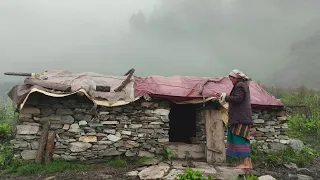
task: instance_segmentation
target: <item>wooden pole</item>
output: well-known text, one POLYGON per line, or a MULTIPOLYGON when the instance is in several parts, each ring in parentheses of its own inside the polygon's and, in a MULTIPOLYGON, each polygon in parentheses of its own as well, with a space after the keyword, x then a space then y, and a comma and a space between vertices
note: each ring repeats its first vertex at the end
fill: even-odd
POLYGON ((49 121, 46 121, 42 123, 42 131, 41 136, 39 141, 39 145, 36 156, 35 162, 39 164, 42 163, 43 158, 47 140, 48 132, 50 124, 49 121))
POLYGON ((49 130, 48 134, 47 138, 48 137, 46 146, 46 150, 45 161, 46 164, 51 162, 53 158, 54 143, 55 135, 55 131, 50 131, 49 130))
POLYGON ((210 109, 204 111, 205 124, 206 128, 206 144, 206 153, 207 163, 212 164, 216 163, 225 162, 226 160, 226 156, 224 138, 225 140, 224 125, 222 120, 222 116, 221 111, 217 110, 210 109))

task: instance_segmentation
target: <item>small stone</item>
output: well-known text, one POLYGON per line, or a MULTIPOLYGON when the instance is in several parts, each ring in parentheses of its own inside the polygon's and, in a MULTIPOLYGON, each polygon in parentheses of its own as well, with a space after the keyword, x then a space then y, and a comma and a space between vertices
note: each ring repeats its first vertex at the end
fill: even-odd
POLYGON ((101 121, 101 124, 104 125, 116 125, 120 123, 117 121, 101 121))
POLYGON ((278 120, 281 121, 287 121, 287 117, 285 116, 281 117, 277 117, 278 120))
POLYGON ((67 131, 72 132, 76 133, 81 131, 81 130, 78 124, 71 124, 70 127, 71 128, 67 131))
POLYGON ((140 145, 140 144, 134 141, 127 141, 127 147, 131 148, 134 147, 139 147, 140 145))
POLYGON ((297 168, 297 172, 300 174, 302 174, 312 176, 313 174, 309 169, 305 168, 297 168))
POLYGON ((265 128, 257 128, 258 131, 266 133, 269 132, 269 129, 265 128))
POLYGON ((169 142, 169 138, 160 138, 159 137, 158 142, 162 143, 167 142, 169 142))
POLYGON ((36 156, 37 150, 23 150, 21 153, 21 155, 22 159, 27 160, 32 160, 36 158, 36 156))
POLYGON ((40 109, 32 107, 25 107, 21 109, 20 113, 23 114, 28 114, 39 115, 40 113, 40 109))
POLYGON ((130 131, 122 131, 121 134, 126 135, 131 135, 132 132, 130 131))
POLYGON ((161 179, 167 174, 170 169, 169 165, 167 164, 163 164, 161 165, 157 165, 148 167, 144 169, 138 174, 140 179, 143 180, 154 180, 161 179))
POLYGON ((288 176, 288 180, 299 180, 299 177, 297 175, 289 174, 288 176))
POLYGON ((19 115, 19 119, 31 119, 32 118, 32 114, 21 114, 21 112, 19 115))
POLYGON ((280 140, 280 143, 285 144, 289 144, 289 140, 280 140))
POLYGON ((116 132, 116 130, 114 129, 104 129, 103 132, 109 134, 115 134, 116 132))
POLYGON ((57 109, 56 112, 57 115, 72 115, 75 113, 70 109, 65 108, 63 109, 57 109))
POLYGON ((106 115, 111 114, 109 112, 105 111, 103 112, 99 112, 99 115, 106 115))
POLYGON ((130 171, 132 172, 128 172, 126 175, 126 176, 134 178, 137 177, 139 172, 137 171, 130 171))
POLYGON ((289 146, 293 149, 299 152, 303 149, 304 145, 302 141, 297 139, 289 139, 289 146))
POLYGON ((67 116, 62 116, 60 122, 60 123, 65 124, 72 124, 74 122, 74 118, 70 115, 65 115, 67 116))
POLYGON ((130 124, 129 127, 131 129, 137 129, 142 127, 142 124, 130 124))
POLYGON ((121 138, 117 136, 111 134, 107 136, 108 140, 115 142, 119 141, 121 138))
POLYGON ((63 128, 63 125, 61 124, 50 124, 50 128, 53 129, 59 129, 63 128))
POLYGON ((112 149, 108 149, 104 151, 99 152, 99 156, 118 156, 122 154, 124 154, 118 151, 114 148, 110 148, 112 149))
POLYGON ((89 122, 88 124, 89 126, 94 128, 95 127, 102 127, 104 125, 100 123, 93 123, 89 122))
POLYGON ((67 161, 73 161, 77 159, 77 157, 75 156, 65 155, 61 155, 61 158, 67 161))
POLYGON ((72 152, 80 152, 85 151, 93 146, 89 143, 85 142, 73 142, 69 144, 69 148, 71 151, 72 152))
POLYGON ((298 167, 297 165, 293 163, 288 163, 290 164, 284 164, 285 167, 291 170, 295 170, 299 168, 298 167))
POLYGON ((33 150, 37 150, 39 146, 39 142, 38 141, 35 141, 31 142, 31 149, 33 150))
POLYGON ((50 176, 52 177, 48 177, 43 180, 56 180, 56 177, 54 176, 50 176))
POLYGON ((18 125, 16 126, 17 132, 17 134, 24 135, 33 135, 38 133, 39 131, 39 126, 23 125, 18 125))
POLYGON ((97 137, 95 136, 81 136, 79 139, 79 141, 84 142, 97 142, 97 137))
POLYGON ((269 175, 263 175, 265 176, 261 176, 257 179, 260 180, 277 180, 275 178, 269 175))
POLYGON ((136 156, 135 155, 131 150, 127 150, 125 154, 125 156, 130 157, 136 156))
POLYGON ((262 119, 255 119, 254 122, 256 124, 264 124, 266 122, 262 119))
POLYGON ((68 124, 64 124, 63 127, 64 130, 68 130, 70 127, 70 125, 68 124))
POLYGON ((88 124, 87 121, 83 120, 82 120, 80 121, 79 122, 79 126, 84 126, 88 124))
POLYGON ((139 157, 149 157, 150 158, 155 157, 155 155, 149 152, 140 150, 138 154, 139 157))
POLYGON ((297 173, 298 179, 299 180, 313 180, 314 178, 306 175, 298 174, 297 173))
POLYGON ((98 141, 97 144, 100 145, 110 145, 114 142, 110 141, 98 141))

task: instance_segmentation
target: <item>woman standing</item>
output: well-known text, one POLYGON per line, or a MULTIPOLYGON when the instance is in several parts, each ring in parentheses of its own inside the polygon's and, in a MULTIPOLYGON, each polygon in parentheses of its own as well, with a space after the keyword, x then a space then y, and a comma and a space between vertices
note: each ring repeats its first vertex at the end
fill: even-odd
POLYGON ((229 74, 229 78, 233 84, 233 88, 229 96, 224 93, 218 93, 215 95, 219 98, 220 102, 229 102, 228 115, 228 124, 227 147, 226 154, 230 156, 243 157, 243 162, 235 167, 241 169, 251 169, 253 168, 250 156, 251 156, 250 145, 250 137, 249 133, 250 131, 250 127, 253 123, 250 96, 250 92, 248 82, 251 79, 239 70, 235 69, 229 74))

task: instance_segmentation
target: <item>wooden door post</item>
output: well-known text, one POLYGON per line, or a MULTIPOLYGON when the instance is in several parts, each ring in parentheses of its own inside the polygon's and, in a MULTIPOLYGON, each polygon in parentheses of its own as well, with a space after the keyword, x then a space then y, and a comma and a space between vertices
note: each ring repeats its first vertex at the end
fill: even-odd
POLYGON ((212 164, 216 163, 225 162, 226 160, 225 144, 224 141, 225 136, 224 129, 224 125, 221 117, 222 117, 221 111, 212 109, 208 109, 210 110, 204 110, 204 114, 206 130, 206 155, 207 163, 212 164))

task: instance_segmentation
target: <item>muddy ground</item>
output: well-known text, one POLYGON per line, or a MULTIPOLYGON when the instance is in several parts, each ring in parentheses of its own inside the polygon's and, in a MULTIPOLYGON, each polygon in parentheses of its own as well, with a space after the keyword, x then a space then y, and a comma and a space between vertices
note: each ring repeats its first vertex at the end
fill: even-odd
MULTIPOLYGON (((134 170, 138 168, 137 166, 133 165, 129 165, 124 168, 119 168, 103 166, 97 166, 96 168, 85 171, 78 171, 80 172, 72 171, 68 171, 60 173, 50 174, 34 174, 25 176, 12 174, 8 175, 0 175, 0 180, 45 180, 43 179, 52 180, 89 180, 87 179, 98 180, 107 179, 118 180, 133 179, 126 177, 126 173, 134 170)), ((285 166, 270 167, 264 167, 266 166, 256 164, 255 167, 254 173, 259 176, 264 175, 270 175, 274 177, 279 180, 285 180, 289 178, 289 174, 300 174, 295 170, 286 168, 285 166)), ((320 179, 320 157, 315 159, 311 164, 306 167, 310 172, 306 170, 302 171, 304 175, 313 176, 314 179, 320 179)))

